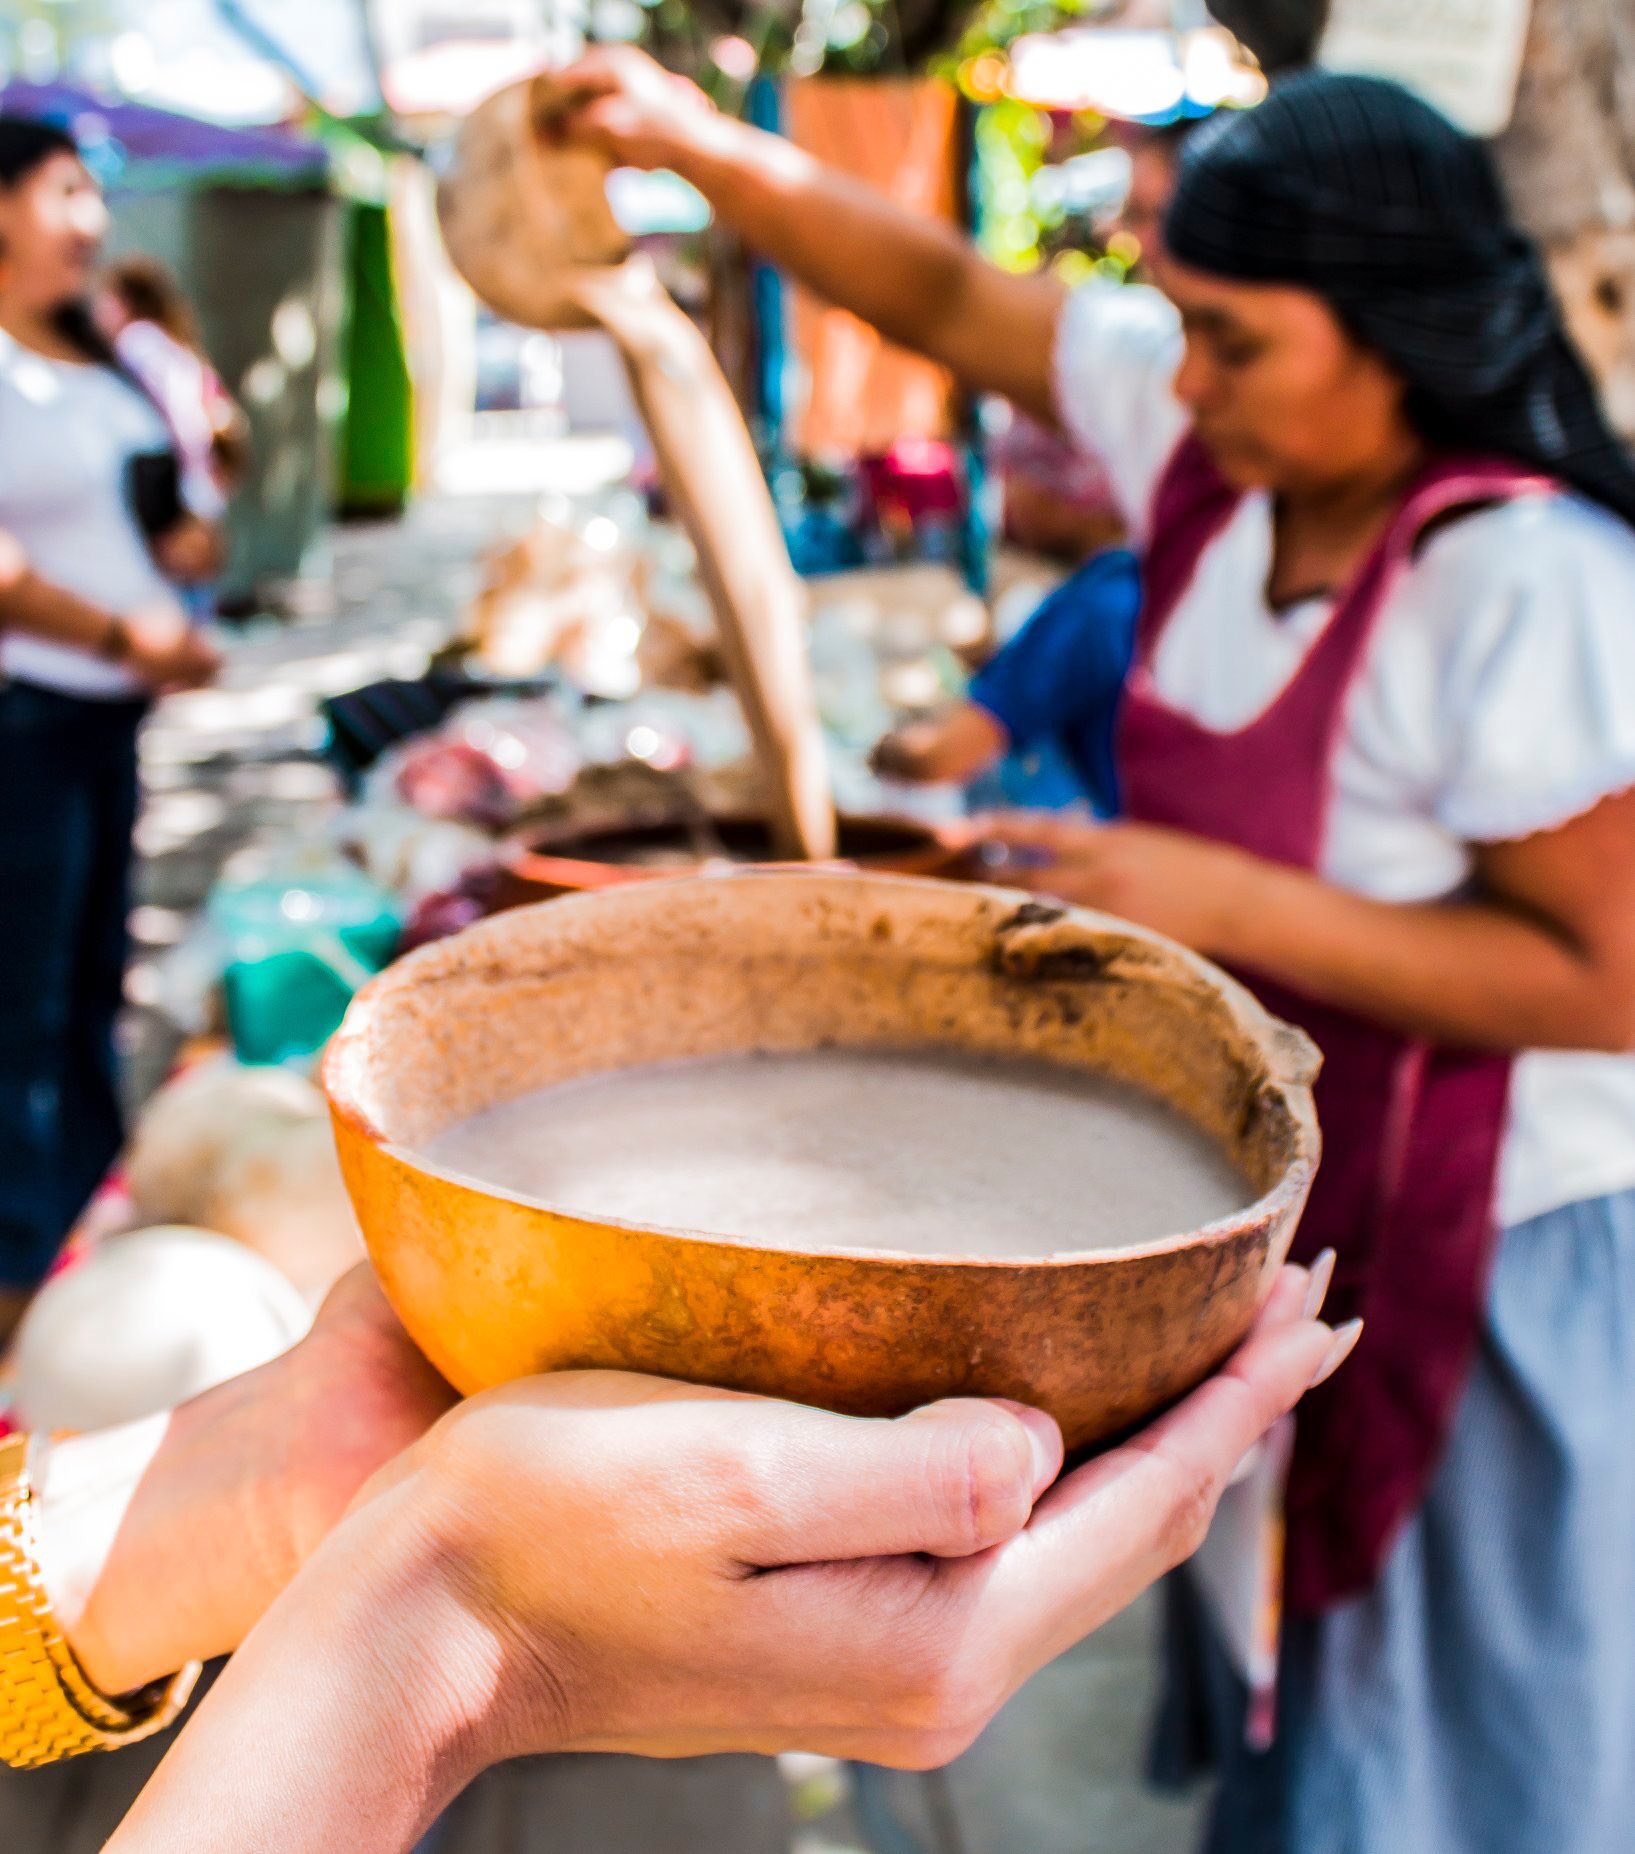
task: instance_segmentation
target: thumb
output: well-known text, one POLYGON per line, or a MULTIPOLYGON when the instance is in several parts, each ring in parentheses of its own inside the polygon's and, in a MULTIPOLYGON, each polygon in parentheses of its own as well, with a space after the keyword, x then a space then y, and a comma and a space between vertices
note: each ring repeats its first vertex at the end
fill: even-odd
POLYGON ((762 1567, 923 1554, 947 1559, 971 1556, 1013 1537, 1026 1526, 1037 1500, 1060 1472, 1064 1451, 1060 1431, 1048 1416, 1018 1404, 995 1400, 963 1399, 940 1402, 893 1421, 838 1417, 814 1410, 791 1410, 773 1465, 779 1500, 760 1506, 745 1553, 762 1567))

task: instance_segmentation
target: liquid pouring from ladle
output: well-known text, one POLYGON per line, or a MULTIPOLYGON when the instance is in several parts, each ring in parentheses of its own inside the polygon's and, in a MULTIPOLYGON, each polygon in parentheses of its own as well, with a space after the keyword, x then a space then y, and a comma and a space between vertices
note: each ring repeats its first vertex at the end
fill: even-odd
POLYGON ((713 352, 615 221, 605 193, 608 164, 590 150, 552 147, 540 130, 556 109, 554 81, 546 75, 504 89, 468 117, 438 199, 444 239, 456 267, 493 311, 519 324, 547 330, 600 326, 620 351, 676 513, 691 536, 717 621, 724 657, 746 715, 767 787, 775 845, 780 855, 820 862, 836 855, 837 829, 824 745, 805 645, 806 595, 793 567, 754 446, 713 352))

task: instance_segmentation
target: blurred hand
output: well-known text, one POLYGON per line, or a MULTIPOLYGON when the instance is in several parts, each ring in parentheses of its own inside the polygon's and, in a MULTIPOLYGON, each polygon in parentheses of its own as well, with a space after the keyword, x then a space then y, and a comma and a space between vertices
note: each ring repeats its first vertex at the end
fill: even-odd
POLYGON ((990 713, 973 702, 954 703, 935 716, 908 721, 880 739, 871 755, 870 767, 877 777, 913 783, 965 783, 990 769, 1004 757, 1009 743, 1005 730, 990 713))
POLYGON ((225 561, 226 551, 221 531, 216 525, 189 514, 154 543, 154 555, 167 576, 174 581, 188 585, 205 583, 219 575, 225 561))
POLYGON ((1167 828, 1129 823, 1100 824, 1046 813, 1019 812, 994 815, 976 822, 972 835, 981 845, 985 876, 996 883, 1047 895, 1143 925, 1208 955, 1230 938, 1230 922, 1240 914, 1259 861, 1238 848, 1167 828))
POLYGON ((876 744, 869 757, 869 768, 878 778, 915 783, 925 777, 922 770, 935 746, 928 723, 911 723, 884 735, 876 744))
POLYGON ((693 82, 670 73, 644 52, 622 45, 595 49, 573 65, 537 79, 535 111, 546 139, 574 142, 597 149, 616 164, 649 169, 671 165, 699 136, 715 115, 713 106, 693 82))
POLYGON ((905 1767, 938 1766, 964 1750, 1019 1685, 1198 1547, 1222 1492, 1249 1449, 1352 1344, 1309 1316, 1310 1278, 1295 1268, 1281 1276, 1253 1338, 1223 1373, 1150 1430, 1055 1485, 1063 1454, 1057 1427, 1040 1413, 982 1400, 940 1404, 895 1422, 869 1421, 670 1383, 611 1374, 575 1374, 517 1384, 462 1405, 366 1493, 339 1539, 374 1534, 367 1562, 421 1568, 438 1582, 436 1637, 451 1646, 444 1658, 416 1647, 417 1682, 438 1681, 478 1764, 541 1750, 605 1750, 664 1756, 799 1748, 905 1767))
POLYGON ((214 681, 221 668, 221 653, 175 608, 166 606, 128 616, 124 621, 125 645, 124 663, 148 686, 156 690, 185 690, 203 687, 214 681))

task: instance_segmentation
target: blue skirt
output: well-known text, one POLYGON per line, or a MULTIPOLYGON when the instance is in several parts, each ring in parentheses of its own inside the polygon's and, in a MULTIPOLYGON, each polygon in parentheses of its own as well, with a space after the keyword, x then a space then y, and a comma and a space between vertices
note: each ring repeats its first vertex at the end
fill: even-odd
POLYGON ((1315 1621, 1292 1623, 1283 1646, 1278 1745, 1263 1756, 1243 1749, 1241 1693, 1186 1586, 1171 1595, 1170 1682, 1160 1740, 1160 1768, 1179 1775, 1188 1749, 1214 1751, 1223 1774, 1208 1854, 1628 1854, 1635 1846, 1635 1191, 1567 1206, 1501 1235, 1479 1356, 1431 1495, 1400 1538, 1375 1589, 1315 1621))

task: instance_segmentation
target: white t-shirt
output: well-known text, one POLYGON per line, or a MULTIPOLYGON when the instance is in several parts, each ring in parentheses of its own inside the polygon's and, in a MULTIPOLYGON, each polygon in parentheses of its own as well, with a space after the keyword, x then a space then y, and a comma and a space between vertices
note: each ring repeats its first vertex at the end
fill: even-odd
MULTIPOLYGON (((1457 892, 1473 872, 1472 844, 1513 839, 1563 824, 1611 794, 1635 787, 1635 533, 1608 513, 1566 494, 1483 510, 1434 534, 1390 596, 1351 696, 1334 769, 1335 790, 1320 872, 1339 886, 1382 900, 1413 903, 1457 892)), ((1288 683, 1333 614, 1328 599, 1274 613, 1265 598, 1273 540, 1270 498, 1251 494, 1208 551, 1161 638, 1152 671, 1159 694, 1205 726, 1235 730, 1263 711, 1288 683)), ((1060 415, 1068 431, 1104 461, 1135 533, 1143 533, 1155 485, 1188 424, 1171 389, 1183 342, 1176 310, 1152 289, 1091 286, 1076 292, 1062 317, 1056 358, 1060 415)), ((1635 1186, 1635 1056, 1532 1052, 1518 1060, 1499 1182, 1499 1216, 1506 1227, 1571 1202, 1635 1186)))
MULTIPOLYGON (((169 448, 172 436, 156 408, 134 386, 107 367, 53 360, 26 348, 0 329, 0 528, 17 538, 39 578, 119 615, 178 605, 175 590, 160 572, 130 505, 126 471, 133 455, 169 448)), ((0 672, 8 677, 95 700, 127 697, 140 692, 140 682, 115 664, 29 636, 0 632, 0 672)))

